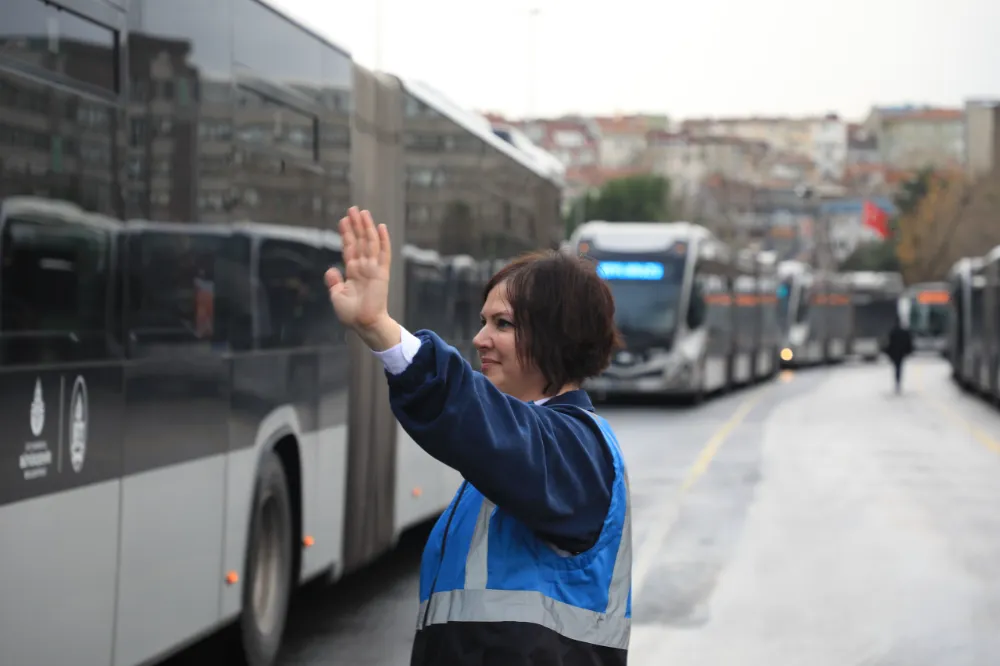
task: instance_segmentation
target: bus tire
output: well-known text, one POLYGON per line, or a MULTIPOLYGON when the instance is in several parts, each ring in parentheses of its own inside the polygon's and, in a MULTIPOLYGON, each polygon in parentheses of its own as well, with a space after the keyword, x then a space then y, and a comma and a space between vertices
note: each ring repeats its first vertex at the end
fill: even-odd
POLYGON ((291 581, 293 564, 291 499, 286 476, 281 460, 272 449, 265 453, 260 462, 252 507, 246 558, 246 577, 243 589, 242 610, 240 618, 240 641, 244 662, 248 666, 272 666, 277 658, 285 626, 291 592, 291 581))

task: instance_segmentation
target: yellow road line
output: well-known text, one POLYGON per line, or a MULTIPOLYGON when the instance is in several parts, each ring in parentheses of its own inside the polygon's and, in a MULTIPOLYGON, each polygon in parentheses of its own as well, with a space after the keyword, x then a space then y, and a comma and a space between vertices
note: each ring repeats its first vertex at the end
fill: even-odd
POLYGON ((969 419, 950 407, 945 402, 926 393, 923 389, 923 376, 922 369, 918 365, 916 374, 918 380, 918 392, 930 405, 954 424, 967 431, 981 444, 994 453, 1000 454, 1000 442, 988 433, 977 426, 969 419))
POLYGON ((739 426, 750 412, 762 398, 764 391, 744 401, 734 414, 716 431, 706 444, 690 469, 681 487, 682 494, 688 491, 703 475, 716 455, 721 446, 727 439, 735 428, 739 426))
POLYGON ((686 475, 679 490, 674 496, 668 507, 668 515, 662 519, 654 521, 652 527, 636 552, 633 563, 632 582, 633 595, 636 596, 641 589, 654 563, 661 558, 662 547, 680 515, 680 506, 685 496, 690 489, 705 473, 722 445, 770 389, 770 386, 765 386, 757 393, 744 400, 731 417, 719 427, 703 448, 686 475))

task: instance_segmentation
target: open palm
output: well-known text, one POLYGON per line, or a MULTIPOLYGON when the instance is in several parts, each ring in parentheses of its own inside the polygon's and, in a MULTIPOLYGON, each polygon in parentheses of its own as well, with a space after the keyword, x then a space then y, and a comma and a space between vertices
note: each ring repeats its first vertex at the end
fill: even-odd
POLYGON ((357 207, 351 207, 346 218, 341 219, 339 229, 343 243, 343 255, 345 263, 345 277, 335 268, 328 269, 325 278, 331 301, 339 320, 349 328, 365 328, 373 326, 387 314, 388 289, 390 273, 391 249, 388 232, 384 223, 376 226, 368 210, 359 211, 357 207))

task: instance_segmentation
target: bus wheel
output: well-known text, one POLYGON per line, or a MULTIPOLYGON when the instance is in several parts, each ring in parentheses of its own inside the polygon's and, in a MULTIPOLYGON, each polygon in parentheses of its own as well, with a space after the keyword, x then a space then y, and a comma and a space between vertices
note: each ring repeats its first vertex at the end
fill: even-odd
POLYGON ((275 451, 268 451, 261 459, 252 509, 246 564, 246 578, 243 590, 242 612, 240 622, 241 645, 245 663, 249 666, 271 666, 277 657, 285 625, 290 595, 293 557, 292 546, 292 519, 290 495, 284 469, 275 451))

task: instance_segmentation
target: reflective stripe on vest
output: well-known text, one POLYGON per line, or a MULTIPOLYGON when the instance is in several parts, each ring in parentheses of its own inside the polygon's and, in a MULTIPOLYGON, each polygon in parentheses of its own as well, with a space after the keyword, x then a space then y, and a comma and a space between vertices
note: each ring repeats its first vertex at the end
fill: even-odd
MULTIPOLYGON (((604 613, 566 604, 536 591, 487 589, 489 527, 495 505, 483 497, 466 560, 465 589, 437 592, 421 605, 419 614, 426 626, 451 622, 526 622, 543 626, 567 638, 585 643, 626 650, 629 643, 631 619, 625 615, 631 587, 631 570, 632 548, 629 480, 622 459, 621 468, 625 490, 625 516, 608 593, 608 602, 604 613)), ((610 446, 617 446, 608 436, 604 437, 610 446)))

